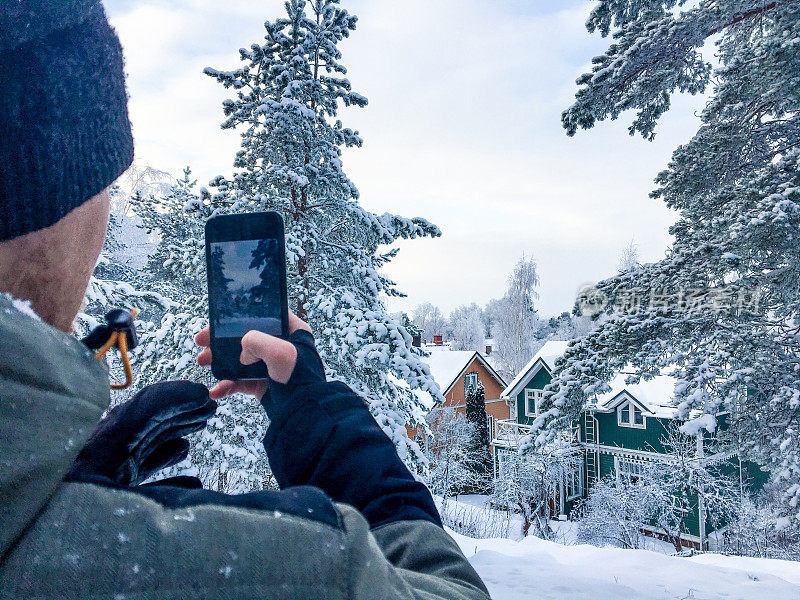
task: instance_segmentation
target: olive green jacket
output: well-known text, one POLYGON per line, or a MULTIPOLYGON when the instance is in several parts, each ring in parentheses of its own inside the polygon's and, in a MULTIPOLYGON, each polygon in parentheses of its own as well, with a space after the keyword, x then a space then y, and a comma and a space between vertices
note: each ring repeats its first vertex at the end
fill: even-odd
POLYGON ((172 508, 130 489, 118 489, 87 483, 63 483, 64 476, 109 404, 108 372, 79 341, 17 310, 8 298, 0 294, 0 599, 11 600, 98 598, 141 599, 381 599, 408 598, 481 600, 489 597, 482 582, 446 531, 425 520, 394 522, 371 530, 363 516, 349 505, 335 504, 336 521, 331 523, 305 516, 229 505, 204 504, 172 508))

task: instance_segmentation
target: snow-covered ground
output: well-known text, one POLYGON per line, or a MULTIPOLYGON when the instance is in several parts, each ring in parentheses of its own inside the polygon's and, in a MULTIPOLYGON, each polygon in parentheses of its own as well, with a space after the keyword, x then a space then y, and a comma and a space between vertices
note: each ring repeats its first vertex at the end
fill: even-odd
POLYGON ((800 562, 704 554, 689 558, 668 555, 672 547, 654 539, 653 550, 625 550, 574 544, 574 524, 553 522, 563 543, 552 542, 532 537, 519 539, 519 517, 488 509, 486 496, 459 496, 458 500, 448 499, 447 513, 471 528, 480 517, 489 521, 489 530, 497 529, 502 515, 508 522, 509 535, 516 539, 477 539, 449 531, 485 582, 494 600, 738 600, 800 600, 800 562))
POLYGON ((518 541, 506 539, 472 539, 450 531, 452 535, 486 584, 494 600, 769 600, 797 600, 800 596, 800 563, 779 560, 732 557, 710 554, 687 558, 677 557, 646 550, 626 550, 580 545, 564 545, 531 537, 518 541))

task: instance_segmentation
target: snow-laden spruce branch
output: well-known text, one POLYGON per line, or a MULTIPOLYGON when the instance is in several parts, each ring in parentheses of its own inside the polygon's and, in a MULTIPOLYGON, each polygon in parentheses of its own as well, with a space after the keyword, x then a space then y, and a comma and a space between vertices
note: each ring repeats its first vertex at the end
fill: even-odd
POLYGON ((615 119, 627 109, 637 109, 638 113, 629 129, 631 134, 638 132, 646 138, 652 139, 656 122, 670 107, 670 97, 673 92, 703 93, 711 81, 713 67, 699 52, 708 39, 720 33, 743 38, 753 29, 763 26, 763 20, 774 18, 793 3, 788 0, 741 0, 731 1, 703 0, 697 6, 673 15, 669 10, 686 3, 674 0, 641 2, 603 0, 593 9, 586 27, 591 32, 596 30, 606 37, 613 27, 615 41, 605 53, 594 58, 592 71, 581 76, 576 82, 582 87, 576 95, 576 102, 562 114, 562 121, 569 135, 574 135, 579 128, 587 129, 605 118, 615 119))

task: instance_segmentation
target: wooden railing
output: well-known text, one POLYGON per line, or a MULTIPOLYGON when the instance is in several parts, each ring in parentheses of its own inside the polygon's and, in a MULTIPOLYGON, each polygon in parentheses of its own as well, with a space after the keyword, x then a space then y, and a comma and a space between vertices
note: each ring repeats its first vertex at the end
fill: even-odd
POLYGON ((497 446, 512 447, 516 447, 520 444, 521 439, 530 434, 533 430, 532 426, 518 423, 510 419, 505 420, 496 420, 493 435, 492 444, 497 446))
MULTIPOLYGON (((505 420, 496 420, 494 423, 494 431, 492 437, 492 444, 496 446, 511 447, 518 447, 521 440, 533 432, 533 427, 530 425, 521 424, 511 419, 505 420)), ((576 424, 571 433, 573 442, 580 442, 580 429, 576 424)))

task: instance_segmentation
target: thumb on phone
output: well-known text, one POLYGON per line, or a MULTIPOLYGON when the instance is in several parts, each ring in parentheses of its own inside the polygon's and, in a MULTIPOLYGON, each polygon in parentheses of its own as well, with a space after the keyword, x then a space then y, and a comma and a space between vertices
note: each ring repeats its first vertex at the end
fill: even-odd
POLYGON ((249 365, 261 360, 266 364, 270 378, 279 383, 287 383, 294 369, 297 359, 297 351, 293 344, 287 341, 265 333, 253 330, 244 335, 241 342, 242 350, 239 361, 244 365, 249 365))

